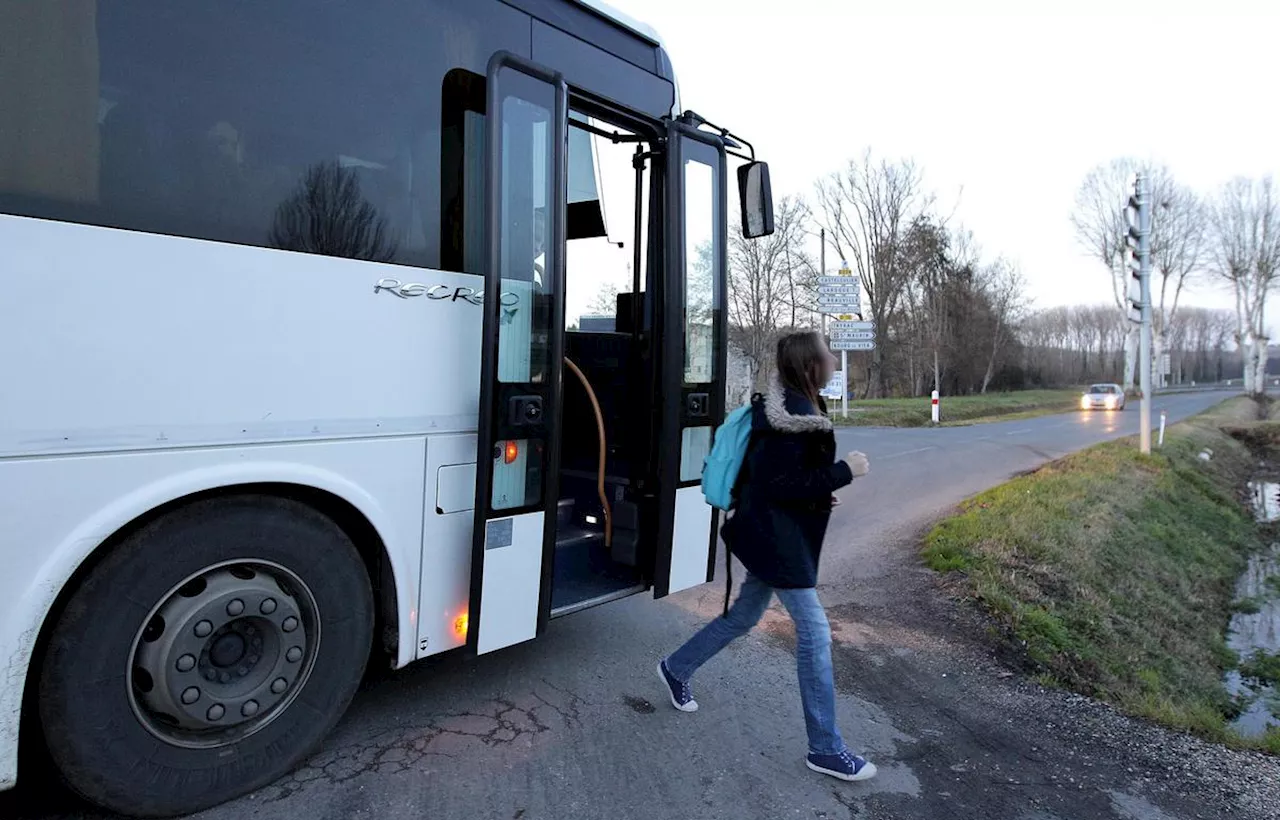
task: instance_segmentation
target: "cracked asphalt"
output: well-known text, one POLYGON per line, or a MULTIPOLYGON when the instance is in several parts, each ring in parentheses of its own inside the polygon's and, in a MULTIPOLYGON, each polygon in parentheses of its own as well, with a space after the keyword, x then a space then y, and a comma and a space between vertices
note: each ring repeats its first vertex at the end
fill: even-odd
MULTIPOLYGON (((653 669, 656 660, 720 610, 724 585, 711 584, 658 603, 642 596, 556 620, 539 640, 482 658, 442 657, 370 679, 339 726, 312 760, 287 777, 248 797, 198 815, 201 820, 345 820, 349 818, 495 818, 521 820, 815 818, 1072 820, 1076 818, 1269 820, 1280 816, 1280 764, 1268 757, 1232 752, 1125 718, 1082 697, 1044 690, 1004 669, 981 644, 981 627, 917 562, 915 548, 921 530, 963 498, 1061 454, 1136 430, 1137 413, 1072 415, 940 430, 841 430, 841 444, 868 453, 873 473, 844 492, 827 543, 819 590, 834 627, 840 726, 847 739, 879 764, 881 774, 870 782, 844 785, 805 770, 803 722, 795 679, 792 629, 776 604, 759 629, 704 667, 694 683, 701 710, 688 715, 669 708, 653 669)), ((48 778, 32 777, 0 801, 0 817, 10 820, 100 820, 48 778)), ((1158 398, 1173 422, 1224 399, 1223 393, 1158 398)))

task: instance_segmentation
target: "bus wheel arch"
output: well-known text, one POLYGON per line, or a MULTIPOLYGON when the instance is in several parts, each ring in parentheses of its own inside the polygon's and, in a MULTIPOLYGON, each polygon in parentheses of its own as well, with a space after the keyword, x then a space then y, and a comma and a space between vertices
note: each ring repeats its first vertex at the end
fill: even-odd
POLYGON ((41 622, 28 665, 21 709, 21 763, 23 771, 46 770, 54 761, 47 747, 40 710, 41 680, 54 635, 85 580, 141 534, 165 519, 197 507, 213 509, 220 503, 261 502, 264 506, 281 505, 315 515, 318 520, 326 521, 349 542, 364 572, 347 573, 367 583, 371 624, 360 665, 363 672, 366 657, 372 669, 378 657, 389 655, 394 666, 397 652, 399 618, 397 589, 391 558, 381 535, 369 517, 348 500, 326 490, 303 485, 283 483, 245 483, 197 492, 169 501, 135 517, 104 540, 86 556, 63 585, 41 622))

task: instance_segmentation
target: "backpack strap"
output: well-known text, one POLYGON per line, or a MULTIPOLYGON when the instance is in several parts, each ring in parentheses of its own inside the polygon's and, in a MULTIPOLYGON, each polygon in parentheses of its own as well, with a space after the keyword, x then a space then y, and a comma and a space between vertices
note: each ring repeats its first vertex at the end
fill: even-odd
POLYGON ((730 550, 726 542, 725 548, 726 589, 722 617, 727 617, 730 605, 730 601, 732 588, 732 562, 730 550))
MULTIPOLYGON (((726 580, 725 598, 723 605, 722 617, 727 617, 730 606, 733 582, 731 550, 726 540, 724 545, 726 580)), ((737 488, 742 486, 745 474, 749 471, 747 457, 757 438, 754 432, 748 437, 747 448, 747 453, 744 457, 742 466, 737 477, 733 494, 737 498, 737 488)), ((763 394, 756 393, 751 396, 751 403, 753 407, 764 400, 763 394)), ((736 511, 731 514, 736 516, 736 511)))

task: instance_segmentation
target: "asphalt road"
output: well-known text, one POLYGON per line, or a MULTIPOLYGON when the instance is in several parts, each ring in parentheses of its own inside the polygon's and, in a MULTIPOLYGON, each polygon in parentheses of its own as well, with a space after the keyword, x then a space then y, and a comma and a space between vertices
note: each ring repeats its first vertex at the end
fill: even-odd
MULTIPOLYGON (((805 743, 788 620, 775 607, 758 630, 709 663, 694 681, 701 711, 684 715, 669 708, 653 670, 656 660, 718 611, 724 587, 715 583, 659 603, 642 596, 559 620, 537 641, 480 659, 436 658, 368 684, 316 758, 291 776, 249 797, 202 814, 201 820, 300 820, 497 818, 515 820, 747 818, 1017 818, 1015 819, 1248 817, 1226 798, 1209 798, 1187 773, 1145 771, 1162 764, 1125 744, 1138 736, 1142 749, 1181 741, 1146 737, 1141 729, 1113 732, 1103 711, 1015 679, 965 642, 966 622, 915 559, 914 540, 923 526, 967 496, 1069 451, 1137 431, 1137 412, 1074 414, 969 427, 914 430, 854 429, 839 432, 842 445, 868 453, 873 473, 844 492, 828 540, 820 591, 835 628, 840 723, 847 740, 881 765, 875 781, 845 785, 809 772, 803 766, 805 743), (1111 732, 1124 737, 1110 744, 1097 739, 1111 732)), ((16 820, 100 818, 51 784, 32 781, 0 800, 0 817, 16 820)), ((1172 422, 1222 401, 1226 394, 1192 394, 1158 399, 1172 422)))

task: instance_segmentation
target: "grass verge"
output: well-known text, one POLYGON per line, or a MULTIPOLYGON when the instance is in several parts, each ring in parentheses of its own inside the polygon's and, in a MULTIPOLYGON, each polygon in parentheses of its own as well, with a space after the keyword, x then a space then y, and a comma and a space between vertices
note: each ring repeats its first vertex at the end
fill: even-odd
POLYGON ((1237 661, 1224 642, 1237 577, 1264 539, 1238 494, 1254 466, 1250 451, 1222 430, 1255 414, 1253 402, 1240 398, 1168 431, 1164 448, 1144 458, 1131 440, 1107 443, 1073 455, 978 496, 927 535, 922 554, 934 570, 953 573, 960 588, 990 614, 1000 643, 1040 679, 1113 702, 1124 711, 1224 742, 1263 747, 1280 754, 1280 731, 1258 741, 1246 741, 1229 732, 1228 721, 1239 711, 1222 686, 1223 673, 1237 661), (1214 453, 1209 463, 1198 457, 1206 447, 1214 453))
MULTIPOLYGON (((1080 392, 1075 390, 1034 390, 1016 392, 954 397, 944 397, 941 402, 943 425, 970 424, 1021 417, 1027 417, 1072 411, 1079 408, 1080 392)), ((850 416, 847 421, 840 416, 838 401, 828 403, 835 424, 854 426, 922 427, 931 424, 931 407, 929 398, 859 400, 850 403, 850 416)))

